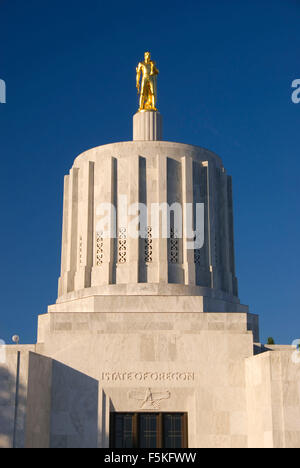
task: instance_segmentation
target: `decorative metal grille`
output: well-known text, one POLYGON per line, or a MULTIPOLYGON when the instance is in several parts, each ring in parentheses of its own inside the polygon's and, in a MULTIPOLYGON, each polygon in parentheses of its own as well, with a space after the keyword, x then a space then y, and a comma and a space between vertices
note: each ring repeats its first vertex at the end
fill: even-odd
POLYGON ((121 228, 119 229, 118 242, 118 263, 126 263, 127 251, 127 229, 125 228, 121 228))
POLYGON ((170 231, 170 263, 174 263, 172 264, 178 263, 179 259, 179 241, 177 231, 173 228, 171 228, 170 231))
POLYGON ((101 232, 97 232, 96 243, 96 265, 98 266, 102 265, 103 262, 104 250, 103 231, 99 231, 101 232))
MULTIPOLYGON (((194 263, 197 265, 201 265, 202 261, 201 263, 201 249, 195 249, 194 252, 194 263)), ((196 233, 194 238, 194 242, 198 241, 197 240, 197 233, 196 233)))
POLYGON ((152 262, 153 244, 152 227, 147 227, 146 231, 145 246, 145 252, 144 250, 145 256, 145 261, 146 263, 150 263, 152 262))
POLYGON ((194 252, 194 262, 196 265, 200 265, 201 263, 201 255, 200 251, 201 253, 200 249, 196 249, 194 252))

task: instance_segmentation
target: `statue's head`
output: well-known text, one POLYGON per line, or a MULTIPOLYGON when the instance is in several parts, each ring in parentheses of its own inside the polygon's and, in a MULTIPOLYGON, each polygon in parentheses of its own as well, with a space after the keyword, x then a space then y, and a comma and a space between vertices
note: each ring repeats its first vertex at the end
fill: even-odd
POLYGON ((144 57, 146 63, 149 63, 151 59, 151 55, 150 52, 145 52, 144 57))

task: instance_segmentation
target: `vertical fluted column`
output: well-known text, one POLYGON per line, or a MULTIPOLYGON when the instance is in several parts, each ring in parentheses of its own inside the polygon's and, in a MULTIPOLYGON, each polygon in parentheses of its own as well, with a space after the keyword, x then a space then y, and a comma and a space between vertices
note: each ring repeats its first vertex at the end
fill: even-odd
POLYGON ((94 286, 113 283, 113 274, 115 266, 114 248, 116 231, 116 205, 114 196, 116 189, 117 160, 109 155, 101 159, 96 161, 95 166, 94 189, 94 206, 93 249, 93 263, 91 285, 94 286))
POLYGON ((193 211, 194 210, 190 209, 191 217, 189 217, 188 208, 188 203, 191 207, 193 203, 193 162, 192 158, 188 157, 183 157, 181 162, 182 166, 182 200, 183 222, 183 240, 182 244, 183 252, 183 266, 185 274, 184 280, 185 284, 194 285, 195 283, 195 272, 194 249, 188 249, 188 244, 193 242, 193 239, 188 239, 188 229, 192 232, 193 226, 193 211), (188 222, 190 224, 188 227, 188 222))
POLYGON ((182 160, 178 161, 172 158, 167 158, 167 201, 170 213, 170 231, 168 241, 168 283, 184 284, 183 253, 183 240, 182 236, 183 228, 182 216, 183 212, 183 201, 182 194, 183 190, 182 185, 182 160))
POLYGON ((193 178, 194 196, 194 204, 198 203, 202 203, 204 206, 204 245, 200 248, 194 250, 194 255, 196 278, 196 284, 203 286, 210 287, 211 283, 210 251, 210 237, 209 214, 208 187, 208 163, 206 162, 200 163, 194 162, 193 178))
POLYGON ((116 283, 123 284, 129 283, 129 251, 128 246, 129 246, 128 223, 128 203, 130 195, 130 190, 129 186, 130 182, 130 174, 127 167, 130 165, 130 156, 126 157, 118 158, 117 185, 117 247, 116 270, 116 283))
POLYGON ((63 208, 63 215, 62 238, 61 262, 61 273, 58 284, 58 296, 64 295, 67 291, 65 281, 65 275, 67 270, 68 236, 68 216, 69 194, 69 180, 70 176, 64 176, 64 185, 63 208))
MULTIPOLYGON (((157 252, 158 263, 159 281, 161 283, 168 283, 168 239, 161 237, 164 229, 163 222, 163 217, 161 216, 158 222, 158 226, 160 227, 160 235, 156 240, 154 244, 155 251, 157 252)), ((162 155, 157 155, 157 202, 159 205, 167 203, 167 157, 162 155)))
POLYGON ((78 226, 77 249, 77 265, 75 277, 75 290, 79 290, 91 286, 91 273, 93 254, 93 222, 94 178, 94 162, 88 161, 80 168, 79 175, 79 183, 80 189, 78 199, 78 226))
POLYGON ((74 290, 74 280, 77 264, 77 244, 78 222, 78 176, 79 168, 72 168, 68 177, 68 182, 66 185, 66 192, 64 196, 64 235, 65 243, 63 257, 64 272, 60 280, 59 288, 62 295, 74 290))
POLYGON ((140 182, 139 177, 139 155, 135 154, 127 158, 123 158, 119 160, 118 180, 118 227, 117 231, 118 239, 117 247, 118 251, 117 262, 117 283, 137 283, 139 279, 139 245, 140 241, 139 236, 140 225, 139 218, 139 186, 140 182))
POLYGON ((227 186, 228 180, 225 169, 221 167, 219 175, 219 217, 220 221, 218 233, 219 233, 219 243, 221 254, 221 263, 222 285, 222 289, 228 293, 232 294, 232 275, 230 265, 230 261, 229 257, 230 255, 229 234, 228 225, 229 221, 228 216, 228 191, 227 186))
POLYGON ((155 235, 155 224, 157 221, 159 229, 159 220, 156 220, 152 213, 151 207, 157 206, 160 196, 163 196, 163 191, 162 182, 159 177, 159 172, 165 166, 165 162, 163 162, 161 167, 159 167, 159 158, 154 156, 155 157, 147 158, 146 165, 146 188, 147 210, 147 237, 145 241, 146 248, 146 252, 144 252, 146 262, 147 274, 147 283, 159 283, 160 253, 163 248, 160 244, 158 239, 155 235), (159 187, 161 187, 161 192, 159 191, 159 187))
POLYGON ((139 232, 140 228, 139 217, 139 190, 140 184, 139 155, 134 154, 130 157, 129 166, 129 194, 128 198, 129 208, 129 214, 128 212, 129 219, 128 246, 128 268, 129 266, 128 277, 129 283, 137 283, 139 274, 139 232))
POLYGON ((139 199, 140 207, 142 207, 140 215, 140 227, 139 250, 139 256, 138 263, 139 267, 138 276, 138 282, 143 283, 148 282, 148 266, 152 261, 151 250, 152 246, 148 243, 148 220, 147 216, 148 212, 147 201, 147 192, 148 188, 147 179, 147 168, 150 162, 145 158, 141 156, 139 158, 139 199))
POLYGON ((203 166, 207 168, 207 195, 208 217, 208 241, 209 257, 210 279, 211 284, 210 285, 211 288, 218 288, 217 262, 216 241, 216 235, 217 231, 216 208, 217 207, 216 198, 215 187, 214 166, 207 162, 203 162, 203 166))

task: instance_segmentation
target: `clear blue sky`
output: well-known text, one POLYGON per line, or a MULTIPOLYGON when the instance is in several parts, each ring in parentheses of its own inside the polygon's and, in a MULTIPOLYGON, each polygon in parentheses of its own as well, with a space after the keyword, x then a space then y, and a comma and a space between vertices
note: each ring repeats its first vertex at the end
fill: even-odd
POLYGON ((0 337, 9 342, 13 333, 20 333, 22 343, 33 343, 36 338, 37 315, 47 312, 47 305, 55 302, 60 259, 63 177, 69 170, 76 155, 89 148, 115 141, 130 140, 132 129, 131 119, 137 108, 135 69, 145 50, 150 50, 159 68, 159 109, 164 119, 164 139, 189 143, 207 147, 221 156, 234 184, 236 259, 241 301, 249 305, 252 312, 260 315, 262 342, 272 335, 278 343, 289 343, 300 335, 299 290, 299 266, 300 106, 291 102, 291 82, 300 77, 300 1, 280 0, 132 1, 0 0, 0 78, 7 82, 7 104, 0 104, 0 144, 1 166, 0 181, 1 215, 0 247, 1 251, 0 278, 0 337))

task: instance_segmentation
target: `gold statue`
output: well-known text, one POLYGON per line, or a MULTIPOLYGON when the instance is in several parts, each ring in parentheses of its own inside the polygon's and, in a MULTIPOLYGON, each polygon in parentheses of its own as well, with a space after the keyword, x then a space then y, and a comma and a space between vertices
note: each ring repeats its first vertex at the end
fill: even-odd
POLYGON ((157 76, 159 72, 155 65, 155 62, 151 60, 150 52, 146 52, 144 55, 144 61, 139 63, 136 69, 137 74, 136 77, 136 84, 139 95, 140 93, 139 111, 146 111, 148 110, 157 111, 156 107, 157 97, 157 76), (141 74, 142 74, 141 87, 140 83, 141 74))

